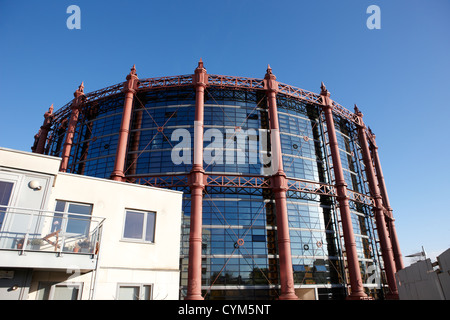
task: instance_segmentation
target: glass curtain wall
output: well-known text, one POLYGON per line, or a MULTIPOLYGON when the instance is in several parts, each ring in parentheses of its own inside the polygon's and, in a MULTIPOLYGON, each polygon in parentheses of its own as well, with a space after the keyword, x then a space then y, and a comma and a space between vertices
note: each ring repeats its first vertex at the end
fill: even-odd
MULTIPOLYGON (((202 283, 206 299, 268 299, 277 298, 279 285, 275 203, 270 189, 256 188, 229 188, 208 186, 204 192, 203 211, 203 250, 202 283)), ((195 105, 195 90, 191 88, 140 91, 135 95, 125 173, 132 182, 145 183, 145 178, 152 176, 170 176, 183 182, 182 186, 173 188, 184 192, 181 252, 181 299, 186 292, 189 239, 190 199, 188 184, 188 175, 192 167, 195 105), (185 162, 173 161, 173 149, 181 142, 180 134, 188 138, 185 149, 179 154, 185 162)), ((267 160, 270 156, 269 123, 265 91, 248 91, 217 89, 209 87, 205 91, 204 120, 204 169, 208 175, 267 175, 267 160)), ((341 298, 345 295, 344 283, 347 277, 343 268, 338 227, 339 214, 332 197, 288 191, 288 213, 295 284, 296 288, 316 288, 320 299, 341 298)), ((279 94, 277 100, 284 169, 288 178, 300 179, 329 184, 334 184, 327 157, 326 139, 319 106, 307 105, 298 100, 279 94)), ((113 169, 125 95, 119 94, 90 104, 80 112, 69 163, 69 172, 108 179, 113 169)), ((373 276, 380 272, 372 217, 368 207, 351 201, 352 219, 363 278, 367 289, 376 293, 379 287, 373 276)), ((336 129, 345 178, 349 189, 362 193, 368 193, 355 128, 347 121, 335 116, 336 129)), ((60 156, 68 123, 68 117, 55 125, 52 131, 48 154, 60 156)))

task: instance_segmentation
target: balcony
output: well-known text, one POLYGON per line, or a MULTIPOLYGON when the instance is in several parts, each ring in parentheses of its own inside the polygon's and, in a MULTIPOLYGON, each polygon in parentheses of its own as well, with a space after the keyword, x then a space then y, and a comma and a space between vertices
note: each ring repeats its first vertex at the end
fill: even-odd
POLYGON ((52 270, 58 270, 77 269, 81 272, 87 272, 96 268, 101 236, 101 232, 104 218, 79 214, 47 211, 13 207, 0 206, 0 266, 4 268, 26 268, 52 270))

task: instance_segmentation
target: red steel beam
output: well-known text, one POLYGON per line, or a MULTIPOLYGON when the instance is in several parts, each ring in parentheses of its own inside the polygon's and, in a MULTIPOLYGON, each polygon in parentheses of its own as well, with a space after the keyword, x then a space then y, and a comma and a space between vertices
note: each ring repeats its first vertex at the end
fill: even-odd
POLYGON ((355 105, 355 113, 360 119, 360 124, 358 127, 358 136, 361 147, 361 150, 365 167, 366 174, 369 185, 370 192, 375 201, 374 212, 375 218, 381 249, 389 290, 387 297, 389 299, 398 299, 398 291, 395 276, 395 264, 393 255, 392 246, 389 236, 385 220, 384 209, 381 195, 372 162, 366 133, 365 126, 362 120, 363 115, 355 105))
MULTIPOLYGON (((254 78, 219 75, 207 75, 207 79, 209 87, 228 88, 239 90, 264 90, 264 79, 258 79, 254 78)), ((138 83, 137 91, 142 92, 158 89, 182 87, 193 87, 195 75, 190 74, 188 75, 181 75, 140 79, 138 83)), ((278 93, 286 95, 300 100, 304 102, 316 105, 320 105, 320 95, 306 90, 282 83, 278 83, 279 87, 278 93)), ((105 98, 112 95, 119 94, 122 92, 124 84, 120 83, 105 88, 94 91, 90 93, 86 94, 86 102, 90 102, 105 98)), ((332 100, 332 108, 333 112, 350 121, 357 124, 358 119, 353 113, 336 102, 332 100)), ((55 113, 55 119, 68 115, 71 103, 68 103, 55 113)))
POLYGON ((375 165, 376 175, 382 198, 383 204, 387 211, 387 215, 386 222, 388 226, 389 236, 391 240, 394 258, 396 269, 398 271, 404 268, 404 266, 398 238, 394 222, 393 213, 392 207, 391 207, 383 174, 380 160, 378 152, 378 148, 375 141, 375 136, 369 129, 368 132, 372 135, 369 139, 371 142, 370 147, 375 165))
POLYGON ((52 104, 47 112, 45 112, 44 116, 44 120, 43 124, 40 129, 39 139, 36 148, 35 152, 41 154, 43 154, 45 149, 45 145, 47 140, 48 133, 51 128, 52 121, 54 116, 53 113, 53 104, 52 104))
MULTIPOLYGON (((268 176, 238 175, 228 174, 224 175, 212 173, 206 176, 207 186, 212 187, 244 188, 248 188, 259 189, 257 188, 268 189, 272 187, 268 176)), ((335 198, 337 195, 335 186, 323 183, 289 177, 287 180, 287 191, 330 196, 335 198)), ((156 187, 174 188, 175 187, 189 187, 188 180, 184 178, 188 174, 170 174, 168 175, 157 175, 153 176, 147 175, 130 175, 126 177, 129 181, 142 179, 141 183, 156 187)), ((374 203, 373 197, 347 189, 347 195, 349 200, 373 207, 374 203)))
POLYGON ((269 65, 264 80, 264 87, 266 91, 269 115, 269 122, 271 133, 271 147, 272 159, 271 163, 274 173, 271 178, 272 189, 275 198, 277 229, 277 239, 279 255, 280 281, 280 300, 299 300, 295 293, 292 261, 287 207, 286 192, 288 190, 287 183, 287 179, 283 169, 281 145, 276 98, 278 90, 278 83, 275 78, 269 65))
POLYGON ((124 173, 125 161, 127 152, 127 148, 129 137, 134 94, 136 93, 138 79, 135 66, 134 64, 126 78, 126 83, 124 87, 125 97, 124 105, 119 133, 118 141, 115 160, 113 172, 112 171, 110 179, 117 181, 124 181, 125 176, 124 173))
POLYGON ((332 113, 332 100, 330 99, 330 95, 322 82, 321 91, 322 100, 321 100, 323 111, 325 115, 328 137, 332 159, 337 195, 337 199, 341 216, 345 248, 347 256, 348 272, 349 270, 351 292, 347 299, 366 299, 367 296, 364 292, 358 258, 357 254, 356 245, 352 223, 347 191, 347 185, 344 178, 337 139, 336 137, 335 126, 332 113))
POLYGON ((191 206, 190 228, 189 239, 189 255, 188 278, 188 284, 186 300, 204 300, 201 294, 202 272, 202 215, 203 193, 206 183, 206 178, 203 167, 203 131, 204 109, 204 96, 205 88, 208 83, 208 78, 206 70, 203 66, 201 58, 195 71, 194 85, 196 92, 195 119, 194 128, 194 160, 193 167, 190 174, 191 206))
POLYGON ((60 172, 67 172, 68 162, 70 155, 75 130, 78 120, 79 113, 82 106, 82 104, 85 100, 84 90, 84 86, 83 81, 78 89, 74 93, 74 99, 71 105, 71 114, 63 148, 62 153, 62 158, 60 166, 60 172))

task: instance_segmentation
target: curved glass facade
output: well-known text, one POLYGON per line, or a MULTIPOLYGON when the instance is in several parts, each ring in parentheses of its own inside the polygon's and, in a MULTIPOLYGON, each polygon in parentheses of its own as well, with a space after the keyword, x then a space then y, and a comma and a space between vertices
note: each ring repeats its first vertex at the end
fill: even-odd
MULTIPOLYGON (((279 294, 279 275, 275 202, 271 188, 206 186, 203 200, 202 289, 205 299, 276 299, 279 294)), ((139 92, 135 95, 126 163, 125 174, 130 181, 145 184, 150 177, 172 177, 181 183, 170 187, 184 192, 181 252, 181 300, 186 293, 189 247, 190 199, 188 175, 192 167, 192 149, 188 147, 175 154, 185 162, 174 163, 174 148, 181 143, 181 135, 194 137, 195 92, 193 88, 166 89, 139 92)), ((207 175, 253 176, 266 177, 267 165, 264 158, 270 156, 270 150, 262 148, 268 140, 269 124, 265 91, 220 89, 209 87, 205 91, 204 120, 204 168, 207 175)), ((320 300, 345 298, 348 279, 341 236, 340 219, 334 198, 329 196, 288 190, 287 194, 289 229, 295 288, 298 295, 311 289, 320 300)), ((326 127, 318 107, 278 93, 277 103, 284 170, 288 179, 301 179, 333 185, 333 178, 325 133, 326 127)), ((113 169, 125 95, 118 94, 89 104, 80 112, 69 160, 69 172, 109 179, 113 169)), ((380 262, 375 234, 369 207, 350 201, 353 227, 365 290, 373 296, 379 294, 380 262)), ((363 182, 365 178, 355 129, 352 123, 335 115, 336 129, 345 178, 350 190, 367 194, 363 182)), ((61 156, 62 143, 68 120, 64 119, 53 128, 48 154, 61 156)))

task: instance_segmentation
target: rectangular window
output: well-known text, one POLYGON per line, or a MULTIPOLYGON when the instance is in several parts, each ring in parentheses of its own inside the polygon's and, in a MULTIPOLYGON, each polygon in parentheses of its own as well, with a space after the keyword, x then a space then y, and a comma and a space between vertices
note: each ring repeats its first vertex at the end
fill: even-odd
POLYGON ((177 111, 171 112, 169 111, 168 113, 166 110, 165 115, 165 117, 168 118, 176 118, 177 116, 177 111))
MULTIPOLYGON (((0 181, 0 206, 8 206, 11 197, 12 191, 14 184, 10 182, 2 181, 0 181)), ((2 207, 0 207, 0 230, 1 230, 4 219, 6 208, 2 207)))
POLYGON ((81 290, 80 285, 68 284, 67 285, 61 284, 57 284, 59 285, 54 285, 53 289, 52 300, 78 300, 81 293, 81 290))
POLYGON ((305 272, 306 270, 305 266, 303 265, 293 265, 293 268, 294 272, 305 272))
POLYGON ((83 235, 87 237, 89 235, 91 214, 92 212, 92 204, 74 203, 65 201, 57 200, 55 210, 56 212, 53 219, 52 232, 60 230, 65 230, 66 234, 77 235, 83 235))
POLYGON ((263 235, 252 235, 252 241, 255 242, 265 242, 265 236, 263 235))
POLYGON ((82 283, 61 283, 43 282, 39 282, 36 300, 80 300, 82 291, 82 283))
POLYGON ((154 242, 156 212, 146 212, 127 210, 126 213, 124 226, 123 237, 125 239, 148 242, 154 242))
POLYGON ((326 272, 327 270, 326 266, 322 265, 316 265, 315 267, 315 271, 320 272, 326 272))
POLYGON ((151 300, 152 298, 152 285, 136 284, 119 284, 118 286, 118 290, 117 299, 120 300, 151 300))

